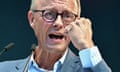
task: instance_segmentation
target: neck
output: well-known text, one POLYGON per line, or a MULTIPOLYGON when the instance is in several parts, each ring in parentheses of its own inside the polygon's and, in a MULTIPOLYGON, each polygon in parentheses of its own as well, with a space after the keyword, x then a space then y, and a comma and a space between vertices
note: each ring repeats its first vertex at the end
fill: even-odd
POLYGON ((40 48, 36 48, 34 56, 34 58, 39 67, 42 68, 49 70, 52 70, 56 61, 57 61, 62 57, 64 53, 62 54, 55 53, 49 52, 44 49, 40 48))

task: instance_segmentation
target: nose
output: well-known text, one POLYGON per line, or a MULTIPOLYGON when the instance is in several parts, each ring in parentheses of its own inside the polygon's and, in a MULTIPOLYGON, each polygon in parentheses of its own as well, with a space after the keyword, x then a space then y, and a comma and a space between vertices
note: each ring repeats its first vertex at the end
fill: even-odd
POLYGON ((58 30, 64 27, 64 25, 62 19, 60 15, 59 14, 55 21, 53 25, 54 29, 58 30))

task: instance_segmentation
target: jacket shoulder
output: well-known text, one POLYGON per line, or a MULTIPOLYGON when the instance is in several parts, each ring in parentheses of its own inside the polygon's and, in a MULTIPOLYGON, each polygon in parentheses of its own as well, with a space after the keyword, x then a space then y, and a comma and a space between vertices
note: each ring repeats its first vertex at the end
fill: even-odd
POLYGON ((28 59, 28 56, 27 58, 16 60, 4 61, 0 62, 0 71, 9 72, 9 70, 11 70, 18 66, 21 67, 25 65, 28 59))

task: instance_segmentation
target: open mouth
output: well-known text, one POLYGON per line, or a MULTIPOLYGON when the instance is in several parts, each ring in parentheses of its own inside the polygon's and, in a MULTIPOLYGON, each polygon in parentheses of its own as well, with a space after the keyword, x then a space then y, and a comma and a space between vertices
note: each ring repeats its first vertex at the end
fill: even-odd
POLYGON ((64 39, 66 37, 64 35, 60 34, 49 34, 49 38, 52 39, 64 39))

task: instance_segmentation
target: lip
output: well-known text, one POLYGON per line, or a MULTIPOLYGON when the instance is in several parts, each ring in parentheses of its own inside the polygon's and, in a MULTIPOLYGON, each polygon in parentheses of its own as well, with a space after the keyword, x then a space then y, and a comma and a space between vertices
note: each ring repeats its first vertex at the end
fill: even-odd
POLYGON ((48 37, 47 40, 49 44, 56 44, 63 43, 66 39, 66 37, 64 33, 56 32, 52 32, 48 34, 47 37, 48 37), (50 38, 49 34, 50 35, 51 34, 58 35, 62 35, 64 37, 61 39, 57 38, 59 39, 55 38, 50 38))

